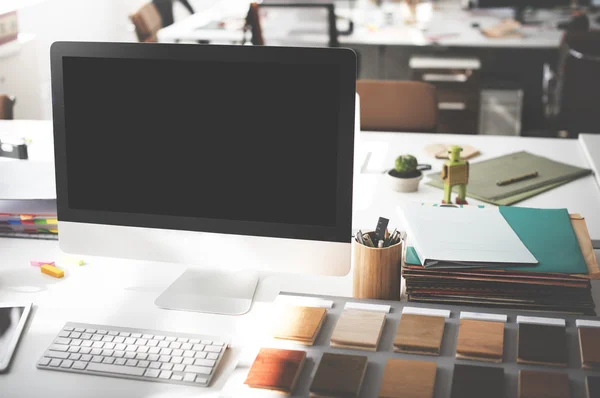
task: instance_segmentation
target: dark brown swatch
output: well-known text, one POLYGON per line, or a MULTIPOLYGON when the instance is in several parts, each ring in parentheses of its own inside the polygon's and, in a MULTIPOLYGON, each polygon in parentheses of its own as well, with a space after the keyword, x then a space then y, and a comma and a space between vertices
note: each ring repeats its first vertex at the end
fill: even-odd
POLYGON ((306 357, 306 352, 302 351, 278 349, 266 348, 262 348, 255 359, 249 371, 245 384, 253 388, 272 390, 288 393, 292 392, 302 368, 306 357))
POLYGON ((437 316, 416 315, 410 314, 403 314, 400 320, 394 342, 394 351, 408 353, 431 355, 439 355, 445 324, 445 318, 437 316))
POLYGON ((380 398, 433 398, 434 389, 437 367, 435 362, 413 360, 395 359, 388 359, 385 367, 382 381, 378 396, 380 398))
POLYGON ((586 379, 586 388, 587 398, 596 398, 600 397, 600 376, 587 376, 586 379))
POLYGON ((587 368, 596 369, 600 368, 600 328, 594 327, 579 327, 578 331, 580 344, 580 352, 582 360, 582 367, 587 368))
POLYGON ((564 373, 538 371, 530 370, 520 370, 518 384, 519 398, 570 398, 569 387, 569 381, 568 374, 564 373))
POLYGON ((499 367, 488 367, 469 365, 462 365, 456 364, 454 367, 451 392, 451 398, 503 398, 504 394, 504 369, 499 367))
POLYGON ((460 321, 456 351, 456 357, 462 359, 468 359, 492 362, 502 362, 503 356, 504 326, 503 322, 488 321, 464 319, 460 321))
POLYGON ((328 353, 324 353, 319 364, 310 389, 310 397, 358 397, 359 395, 366 370, 368 361, 366 356, 358 355, 349 355, 328 353))
POLYGON ((545 325, 520 323, 518 329, 518 363, 539 364, 557 366, 567 366, 568 361, 566 339, 566 331, 564 326, 545 325))

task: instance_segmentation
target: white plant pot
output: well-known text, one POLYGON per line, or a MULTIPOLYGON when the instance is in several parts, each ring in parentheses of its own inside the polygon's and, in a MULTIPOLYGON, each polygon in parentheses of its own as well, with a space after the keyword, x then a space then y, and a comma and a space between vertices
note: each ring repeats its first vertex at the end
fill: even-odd
POLYGON ((423 177, 423 173, 416 177, 412 178, 401 178, 390 175, 389 172, 385 174, 392 189, 399 192, 414 192, 418 190, 419 182, 423 177))

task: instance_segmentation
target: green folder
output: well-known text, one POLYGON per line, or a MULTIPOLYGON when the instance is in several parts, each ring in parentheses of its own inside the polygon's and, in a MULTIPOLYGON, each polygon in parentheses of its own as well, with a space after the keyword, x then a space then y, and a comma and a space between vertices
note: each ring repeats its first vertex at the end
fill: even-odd
MULTIPOLYGON (((550 273, 587 274, 588 269, 572 225, 567 209, 542 209, 501 206, 499 210, 508 223, 527 248, 534 256, 538 260, 539 264, 531 266, 509 267, 493 267, 497 269, 550 273)), ((422 265, 413 247, 407 247, 406 256, 406 263, 410 265, 422 265)))
MULTIPOLYGON (((592 170, 576 167, 523 151, 475 163, 470 163, 469 183, 467 187, 467 196, 486 202, 503 206, 508 206, 576 179, 590 174, 592 170), (495 182, 517 177, 533 172, 537 172, 539 176, 499 187, 495 182)), ((444 184, 438 172, 427 174, 432 179, 426 184, 443 189, 444 184)))

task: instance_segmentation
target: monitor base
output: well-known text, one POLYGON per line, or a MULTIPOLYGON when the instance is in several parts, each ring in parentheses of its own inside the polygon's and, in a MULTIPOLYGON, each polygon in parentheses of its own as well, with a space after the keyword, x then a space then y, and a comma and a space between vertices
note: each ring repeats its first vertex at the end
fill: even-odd
POLYGON ((228 315, 241 315, 246 313, 250 310, 258 282, 259 277, 257 272, 249 270, 234 272, 221 272, 212 270, 188 269, 154 301, 157 306, 164 309, 178 310, 228 315))

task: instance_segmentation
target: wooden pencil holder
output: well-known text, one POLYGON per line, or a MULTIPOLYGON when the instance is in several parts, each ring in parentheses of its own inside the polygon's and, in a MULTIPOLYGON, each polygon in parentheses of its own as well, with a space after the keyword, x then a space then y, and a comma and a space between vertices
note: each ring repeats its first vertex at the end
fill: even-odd
POLYGON ((354 239, 352 243, 354 247, 353 286, 353 298, 360 298, 394 300, 400 300, 400 287, 402 248, 402 240, 396 244, 392 246, 384 248, 373 248, 361 244, 354 239))

